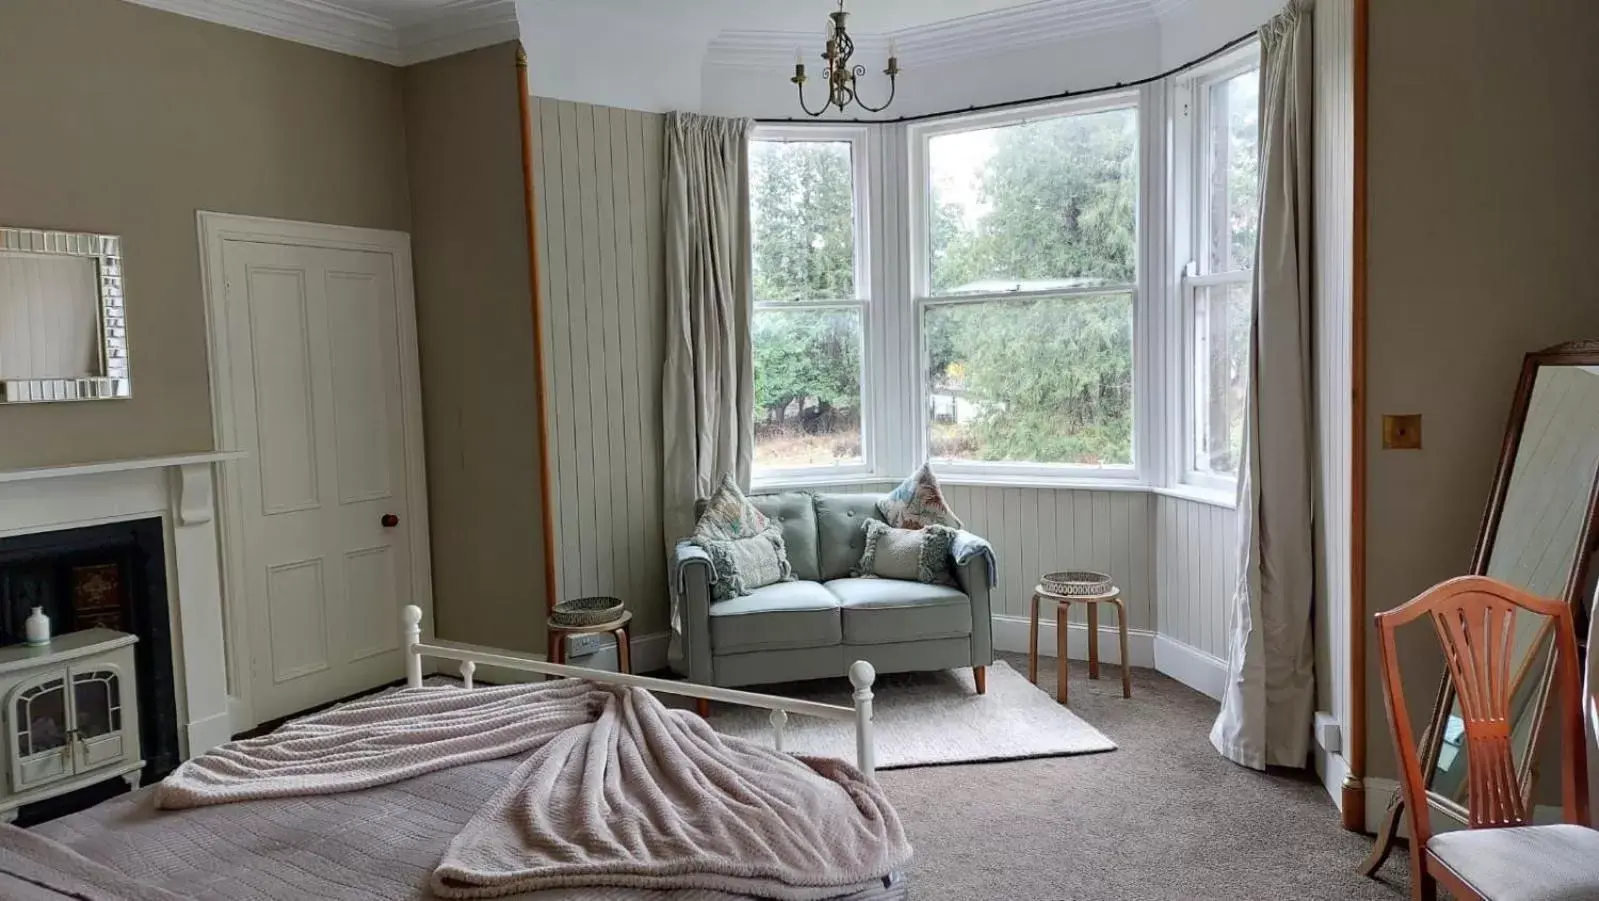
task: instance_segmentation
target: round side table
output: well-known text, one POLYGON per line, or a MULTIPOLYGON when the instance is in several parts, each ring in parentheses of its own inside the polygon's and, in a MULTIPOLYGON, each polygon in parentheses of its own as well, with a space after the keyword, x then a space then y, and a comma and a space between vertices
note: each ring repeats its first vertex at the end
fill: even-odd
POLYGON ((630 648, 627 628, 631 618, 631 611, 624 611, 619 618, 610 622, 584 626, 577 626, 560 623, 552 619, 547 620, 548 643, 547 650, 547 660, 552 663, 566 664, 566 635, 572 635, 612 633, 616 636, 619 672, 631 673, 630 648))
POLYGON ((1119 589, 1114 586, 1104 593, 1095 595, 1063 595, 1049 592, 1041 585, 1036 585, 1032 596, 1029 638, 1029 681, 1036 684, 1037 674, 1040 603, 1044 600, 1055 605, 1057 644, 1058 700, 1063 704, 1068 703, 1067 628, 1066 616, 1072 603, 1086 603, 1089 674, 1090 679, 1099 679, 1098 628, 1098 605, 1104 603, 1113 604, 1117 611, 1124 698, 1131 698, 1131 693, 1127 617, 1119 589))

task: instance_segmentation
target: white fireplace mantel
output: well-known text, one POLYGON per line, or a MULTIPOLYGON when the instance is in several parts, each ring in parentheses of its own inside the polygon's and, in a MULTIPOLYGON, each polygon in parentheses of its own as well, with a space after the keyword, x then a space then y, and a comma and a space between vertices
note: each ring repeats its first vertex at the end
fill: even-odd
POLYGON ((230 713, 229 653, 224 622, 214 484, 216 464, 245 457, 244 452, 220 451, 0 471, 0 537, 4 537, 156 517, 162 519, 173 648, 180 751, 185 759, 228 740, 235 731, 230 713))

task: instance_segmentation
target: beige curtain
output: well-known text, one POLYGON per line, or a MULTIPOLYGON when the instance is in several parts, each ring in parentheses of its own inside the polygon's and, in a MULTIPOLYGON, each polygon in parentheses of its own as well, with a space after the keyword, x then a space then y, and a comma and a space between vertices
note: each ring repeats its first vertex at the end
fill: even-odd
POLYGON ((1259 770, 1268 765, 1303 767, 1307 764, 1315 693, 1313 659, 1313 491, 1314 451, 1311 280, 1311 137, 1313 82, 1312 0, 1295 0, 1261 30, 1261 211, 1254 286, 1254 319, 1243 462, 1240 472, 1238 514, 1240 568, 1230 620, 1228 671, 1221 712, 1211 732, 1211 742, 1228 759, 1259 770))
MULTIPOLYGON (((752 307, 748 138, 753 122, 674 112, 667 117, 665 143, 665 200, 666 348, 662 390, 664 470, 663 507, 667 553, 693 530, 695 498, 708 496, 724 473, 734 473, 741 486, 748 488, 752 458, 754 389, 750 321, 752 307)), ((674 648, 679 625, 675 586, 673 608, 674 648)))

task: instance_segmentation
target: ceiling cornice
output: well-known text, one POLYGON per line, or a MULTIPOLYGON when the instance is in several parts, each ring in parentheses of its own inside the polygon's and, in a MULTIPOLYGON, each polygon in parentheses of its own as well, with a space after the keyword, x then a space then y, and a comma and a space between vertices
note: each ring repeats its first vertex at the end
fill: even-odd
POLYGON ((514 0, 455 0, 421 21, 397 22, 352 10, 327 0, 127 0, 137 4, 227 26, 397 66, 402 66, 518 38, 518 32, 514 0))
MULTIPOLYGON (((1192 0, 1038 0, 1032 3, 887 33, 854 35, 858 53, 871 60, 885 52, 891 40, 897 43, 902 63, 908 68, 1036 45, 1061 42, 1118 30, 1158 24, 1161 15, 1192 0)), ((710 42, 706 57, 706 65, 765 68, 783 60, 792 61, 795 48, 801 48, 808 57, 820 42, 813 32, 725 31, 710 42)))

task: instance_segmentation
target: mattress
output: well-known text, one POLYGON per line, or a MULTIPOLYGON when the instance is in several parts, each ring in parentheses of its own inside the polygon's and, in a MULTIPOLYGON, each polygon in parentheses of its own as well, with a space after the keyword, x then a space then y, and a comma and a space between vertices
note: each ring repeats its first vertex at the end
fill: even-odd
MULTIPOLYGON (((33 832, 52 839, 117 872, 198 901, 302 901, 313 898, 331 901, 424 901, 435 897, 428 889, 429 875, 449 842, 521 762, 510 758, 460 766, 385 786, 340 794, 227 804, 181 811, 156 810, 153 787, 139 790, 90 809, 34 828, 33 832)), ((509 896, 527 901, 737 901, 744 897, 708 891, 661 892, 632 889, 550 890, 509 896)), ((888 885, 847 896, 847 901, 905 901, 907 880, 897 876, 888 885)))

